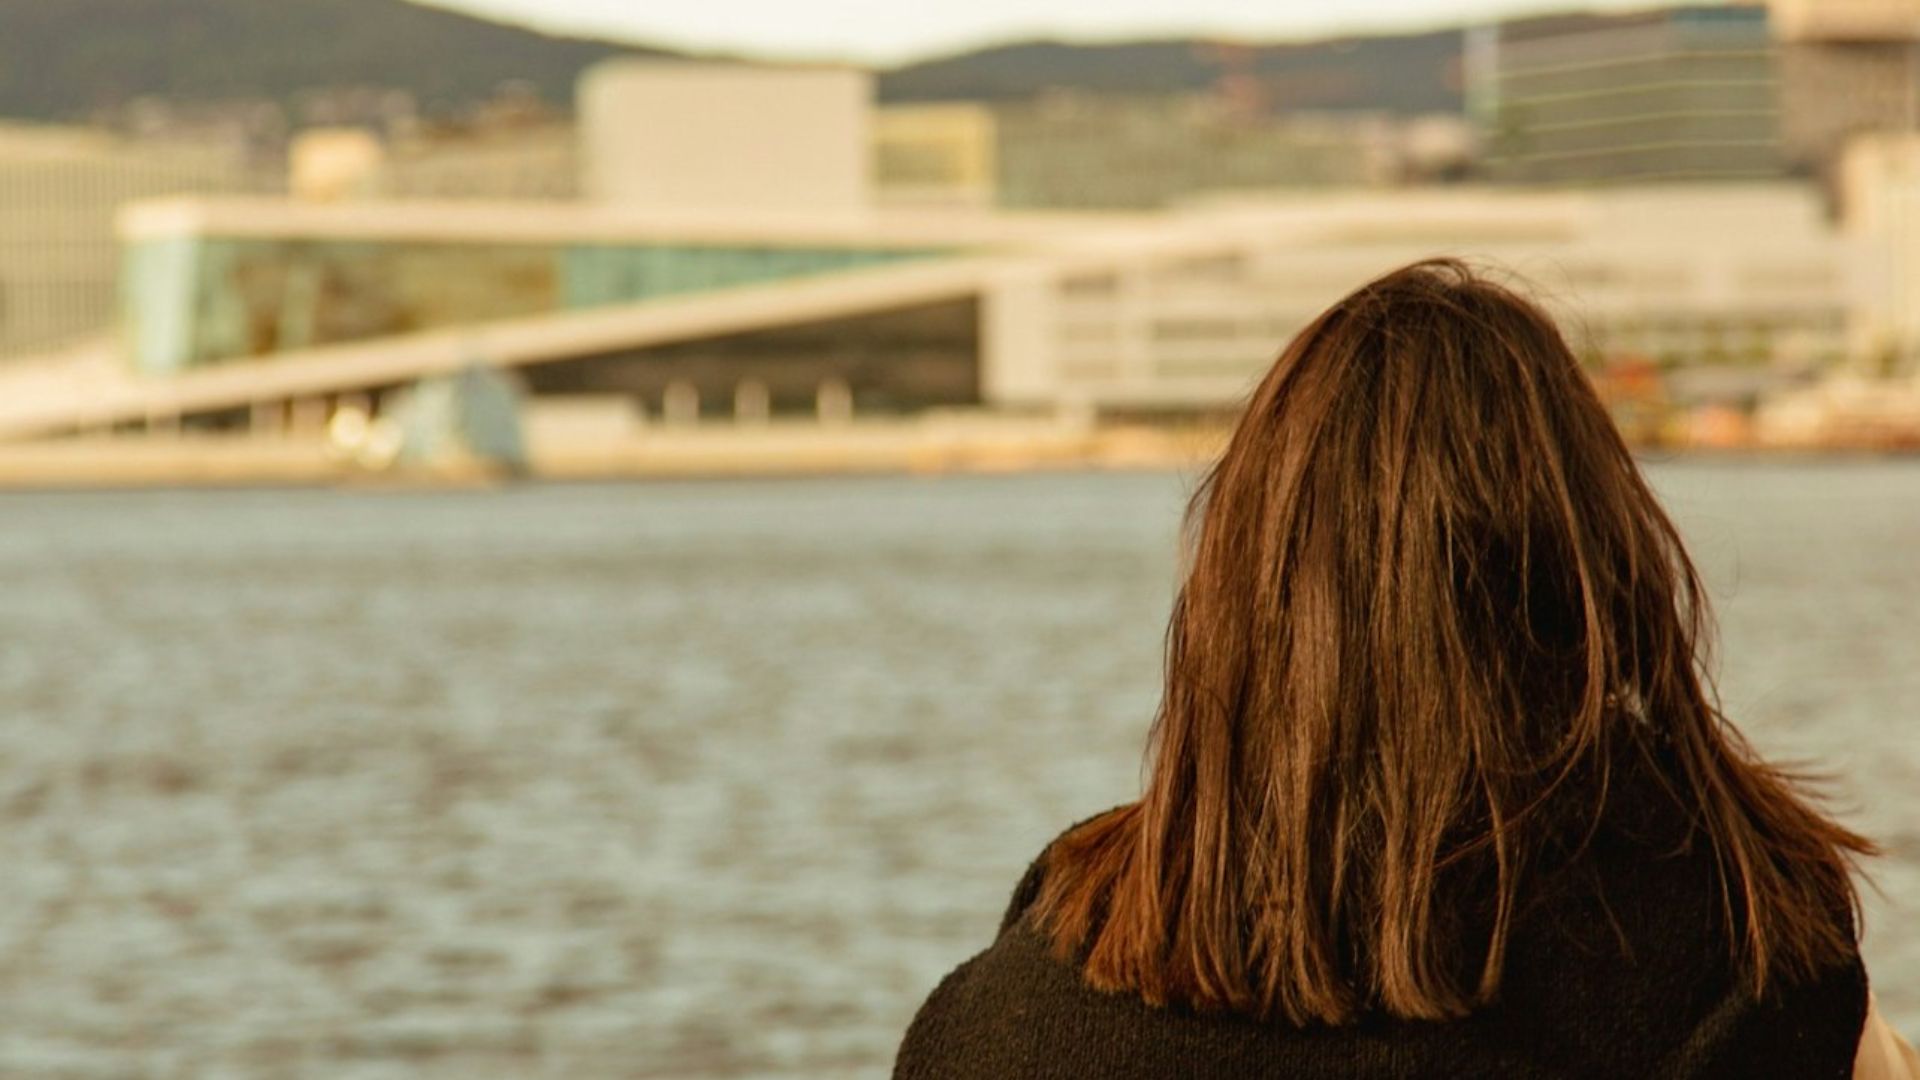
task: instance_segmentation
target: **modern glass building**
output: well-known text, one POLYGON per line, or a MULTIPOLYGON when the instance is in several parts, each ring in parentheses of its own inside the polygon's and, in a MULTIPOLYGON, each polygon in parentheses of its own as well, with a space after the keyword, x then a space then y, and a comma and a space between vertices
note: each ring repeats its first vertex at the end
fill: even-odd
POLYGON ((134 366, 148 373, 167 373, 316 347, 789 280, 896 263, 943 254, 939 249, 881 243, 621 237, 581 228, 578 235, 517 238, 390 229, 382 236, 324 235, 292 225, 279 229, 135 230, 127 245, 124 323, 134 366))
POLYGON ((1502 182, 1582 184, 1755 179, 1783 174, 1776 58, 1765 7, 1754 5, 1673 8, 1618 16, 1568 16, 1514 21, 1477 36, 1469 49, 1475 111, 1482 126, 1488 174, 1502 182))

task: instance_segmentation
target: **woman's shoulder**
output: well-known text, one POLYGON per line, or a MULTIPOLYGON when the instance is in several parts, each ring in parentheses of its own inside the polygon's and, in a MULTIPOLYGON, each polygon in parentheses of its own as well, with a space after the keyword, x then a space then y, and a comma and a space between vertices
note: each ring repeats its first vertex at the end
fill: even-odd
POLYGON ((998 933, 1002 936, 1019 925, 1039 900, 1045 883, 1050 856, 1062 842, 1086 827, 1113 817, 1132 808, 1135 804, 1122 804, 1076 822, 1054 837, 1033 859, 1014 887, 999 925, 998 933))
POLYGON ((1021 923, 1028 912, 1032 910, 1039 898, 1045 878, 1048 853, 1053 849, 1050 843, 1028 866, 1013 889, 999 923, 997 935, 1003 936, 1021 923))
POLYGON ((1036 853, 1013 887, 991 943, 946 974, 919 1009, 899 1049, 894 1074, 897 1080, 926 1077, 1023 1075, 1042 1048, 1025 1045, 1026 1033, 1055 1026, 1029 1023, 1041 1014, 1071 1015, 1084 1008, 1087 993, 1072 966, 1055 956, 1030 918, 1045 883, 1050 855, 1061 838, 1116 811, 1110 810, 1070 826, 1036 853), (1012 1017, 1025 1017, 1028 1022, 1011 1023, 1012 1017))
POLYGON ((1821 1075, 1826 1063, 1850 1061, 1865 1010, 1865 979, 1857 958, 1815 981, 1755 1001, 1710 933, 1721 894, 1711 876, 1713 856, 1699 844, 1678 855, 1650 849, 1638 833, 1609 847, 1602 869, 1619 877, 1615 888, 1589 891, 1570 880, 1517 931, 1501 1001, 1462 1023, 1398 1022, 1377 1015, 1349 1028, 1311 1030, 1147 1004, 1136 995, 1099 991, 1085 983, 1075 962, 1058 956, 1035 917, 1056 851, 1088 839, 1084 829, 1127 809, 1123 806, 1074 824, 1040 850, 1017 878, 990 943, 944 977, 919 1009, 897 1053, 895 1080, 960 1080, 1052 1077, 1291 1076, 1328 1068, 1353 1076, 1821 1075))

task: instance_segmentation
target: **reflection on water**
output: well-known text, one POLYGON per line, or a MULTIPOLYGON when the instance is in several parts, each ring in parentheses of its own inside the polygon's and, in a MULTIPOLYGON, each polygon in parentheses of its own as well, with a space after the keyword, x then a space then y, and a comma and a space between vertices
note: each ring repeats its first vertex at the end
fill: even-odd
MULTIPOLYGON (((205 1074, 690 1076, 881 1075, 910 1012, 940 974, 984 942, 1020 868, 1065 823, 1131 796, 1155 693, 1182 480, 1161 475, 1093 475, 542 488, 490 493, 181 493, 6 497, 0 545, 0 695, 0 859, 0 1074, 205 1074)), ((1724 694, 1762 746, 1829 765, 1851 818, 1888 843, 1869 946, 1884 1001, 1909 1031, 1920 1029, 1920 910, 1901 901, 1920 894, 1920 743, 1910 726, 1920 679, 1920 466, 1663 465, 1655 472, 1715 589, 1726 631, 1724 694)))

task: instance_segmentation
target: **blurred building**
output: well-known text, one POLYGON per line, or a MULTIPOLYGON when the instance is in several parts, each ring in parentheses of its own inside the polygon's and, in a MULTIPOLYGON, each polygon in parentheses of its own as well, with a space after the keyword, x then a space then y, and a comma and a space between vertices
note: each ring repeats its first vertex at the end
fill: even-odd
POLYGON ((1863 372, 1875 374, 1908 373, 1920 375, 1920 133, 1896 133, 1859 136, 1850 141, 1837 171, 1842 229, 1869 253, 1866 282, 1875 316, 1859 323, 1853 352, 1863 372))
POLYGON ((1769 178, 1783 174, 1779 84, 1766 7, 1753 4, 1675 7, 1621 15, 1560 16, 1521 20, 1469 33, 1470 103, 1482 125, 1488 176, 1501 182, 1586 184, 1769 178))
POLYGON ((0 126, 0 360, 56 349, 108 333, 114 324, 121 259, 114 218, 123 201, 169 195, 273 192, 285 183, 277 171, 259 168, 238 145, 222 141, 130 139, 91 129, 0 126))
POLYGON ((1773 0, 1773 17, 1780 44, 1781 118, 1784 152, 1796 169, 1834 184, 1847 140, 1859 134, 1920 129, 1920 0, 1773 0))
POLYGON ((257 170, 275 171, 282 166, 292 125, 285 105, 264 98, 206 102, 185 102, 154 96, 141 96, 114 108, 101 110, 90 118, 90 126, 144 146, 161 147, 196 147, 257 170))
POLYGON ((1268 351, 1315 311, 1378 269, 1440 251, 1480 255, 1512 266, 1567 302, 1582 349, 1593 357, 1640 357, 1661 365, 1831 363, 1847 354, 1862 248, 1828 228, 1812 191, 1785 185, 1628 189, 1603 195, 1417 192, 1307 196, 1284 202, 1220 200, 1179 214, 1079 216, 879 213, 848 221, 768 214, 698 215, 587 207, 515 211, 510 221, 486 205, 380 205, 314 209, 236 202, 150 207, 128 218, 132 356, 143 370, 162 373, 222 365, 242 359, 493 321, 697 297, 749 287, 778 287, 984 257, 1039 268, 1102 265, 1108 273, 1069 273, 1054 298, 1071 370, 1130 372, 1121 356, 1140 350, 1162 389, 1211 371, 1233 381, 1255 371, 1268 351), (185 240, 195 254, 189 280, 172 254, 185 240))
POLYGON ((871 204, 871 75, 851 68, 759 66, 618 60, 599 65, 583 76, 578 103, 585 195, 597 201, 696 211, 722 209, 810 212, 858 212, 871 204))
POLYGON ((477 363, 515 369, 536 396, 625 398, 647 415, 760 415, 815 411, 898 412, 950 405, 1129 413, 1230 409, 1286 341, 1323 307, 1370 277, 1417 258, 1446 253, 1485 260, 1536 283, 1588 362, 1726 368, 1725 383, 1840 364, 1889 297, 1861 287, 1870 244, 1829 228, 1818 193, 1801 184, 1624 188, 1594 192, 1404 191, 1213 203, 1174 213, 1085 215, 871 212, 858 218, 755 212, 697 214, 594 205, 505 208, 505 204, 207 202, 145 206, 127 217, 127 370, 80 390, 71 379, 0 383, 0 433, 47 432, 172 415, 245 425, 263 404, 276 416, 298 401, 361 400, 477 363))
POLYGON ((1510 269, 1537 286, 1583 357, 1595 365, 1639 357, 1657 367, 1732 365, 1760 369, 1837 362, 1845 355, 1856 295, 1856 261, 1850 246, 1827 227, 1815 194, 1791 185, 1696 186, 1583 193, 1410 192, 1304 199, 1292 206, 1224 207, 1157 235, 1143 230, 1127 255, 1109 251, 1059 275, 1044 296, 1053 394, 1100 408, 1195 407, 1232 401, 1270 361, 1278 347, 1327 304, 1378 273, 1421 257, 1453 253, 1510 269))
POLYGON ((126 218, 126 333, 130 359, 143 372, 164 374, 282 353, 502 320, 668 299, 771 282, 785 282, 946 254, 955 246, 947 229, 916 236, 898 229, 857 228, 749 213, 712 217, 578 205, 520 206, 469 202, 377 202, 304 207, 269 201, 158 204, 137 209, 126 218), (176 257, 182 243, 191 246, 190 262, 176 257))
POLYGON ((290 185, 296 197, 319 201, 351 199, 425 200, 566 201, 580 196, 580 168, 576 131, 570 123, 556 121, 537 125, 420 132, 385 141, 363 128, 314 128, 295 135, 290 148, 290 185))
POLYGON ((975 103, 939 103, 885 107, 875 112, 873 126, 875 181, 878 196, 888 204, 906 206, 988 207, 997 201, 999 189, 999 126, 991 106, 975 103))
POLYGON ((312 128, 296 136, 289 146, 289 189, 294 198, 312 201, 335 201, 347 198, 367 198, 377 195, 379 176, 385 166, 386 150, 379 138, 363 128, 312 128))
POLYGON ((531 83, 509 82, 501 85, 490 99, 457 120, 427 121, 403 115, 404 123, 388 123, 382 162, 370 185, 372 197, 393 199, 568 200, 581 196, 581 154, 578 133, 570 115, 545 103, 531 83))
POLYGON ((533 124, 421 133, 392 143, 373 186, 381 198, 412 199, 572 200, 581 196, 580 150, 576 130, 572 123, 556 119, 533 124))
POLYGON ((1920 20, 1920 0, 1768 0, 1776 30, 1782 41, 1884 41, 1911 39, 1920 20))
POLYGON ((511 82, 500 85, 493 97, 455 118, 421 118, 408 95, 335 92, 306 101, 307 116, 334 118, 331 122, 310 124, 288 140, 292 190, 297 197, 323 201, 347 199, 549 201, 576 199, 581 191, 579 138, 571 118, 546 104, 530 84, 511 82))
POLYGON ((1011 208, 1151 208, 1165 206, 1192 194, 1236 190, 1377 184, 1387 179, 1390 166, 1382 146, 1367 137, 1365 121, 1288 124, 1270 116, 1246 114, 1211 96, 1130 99, 1075 94, 1049 96, 997 110, 999 134, 999 204, 1011 208))
POLYGON ((1451 117, 1395 117, 1382 114, 1290 114, 1247 108, 1228 97, 1210 94, 1127 98, 1063 93, 1018 103, 913 105, 884 108, 876 116, 876 164, 881 198, 893 205, 996 205, 1010 209, 1153 209, 1223 193, 1380 186, 1457 176, 1473 152, 1467 125, 1451 117))
MULTIPOLYGON (((1326 305, 1375 274, 1433 254, 1478 258, 1537 283, 1583 358, 1601 369, 1664 373, 1687 367, 1708 398, 1874 357, 1920 334, 1904 329, 1920 298, 1905 281, 1903 147, 1860 156, 1849 228, 1832 227, 1817 189, 1797 182, 1618 184, 1590 189, 1324 187, 1338 176, 1376 177, 1419 145, 1438 158, 1466 144, 1406 123, 1369 130, 1344 118, 1272 118, 1194 100, 920 108, 871 117, 866 77, 835 69, 746 70, 698 64, 618 64, 586 79, 577 157, 588 199, 529 201, 459 192, 408 198, 381 186, 405 138, 353 130, 316 133, 299 157, 303 200, 210 198, 142 203, 123 214, 121 363, 85 369, 45 365, 0 377, 0 436, 170 422, 247 425, 379 402, 406 385, 478 364, 512 370, 533 394, 615 414, 691 418, 907 412, 952 405, 1087 414, 1231 409, 1285 341, 1326 305), (1267 171, 1279 138, 1340 148, 1267 171), (1246 172, 1202 168, 1193 156, 1222 145, 1246 172)), ((1648 76, 1644 54, 1686 20, 1673 13, 1617 26, 1630 59, 1593 64, 1648 76)), ((544 123, 500 125, 518 136, 546 130, 544 123)), ((1707 86, 1740 82, 1709 64, 1707 86)))

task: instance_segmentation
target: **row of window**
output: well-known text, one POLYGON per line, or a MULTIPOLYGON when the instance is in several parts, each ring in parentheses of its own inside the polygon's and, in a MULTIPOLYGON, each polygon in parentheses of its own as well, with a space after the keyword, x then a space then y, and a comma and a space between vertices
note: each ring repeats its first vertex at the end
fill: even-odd
MULTIPOLYGON (((1670 362, 1767 363, 1788 354, 1814 360, 1828 358, 1844 347, 1845 313, 1835 310, 1796 317, 1735 320, 1659 318, 1577 324, 1571 329, 1584 350, 1596 356, 1639 355, 1670 362)), ((1278 346, 1305 324, 1300 318, 1256 319, 1162 319, 1150 325, 1147 368, 1155 377, 1208 377, 1257 374, 1271 362, 1278 346)), ((1081 322, 1061 325, 1062 375, 1070 381, 1101 381, 1119 377, 1126 369, 1118 352, 1121 335, 1117 324, 1081 322)))

